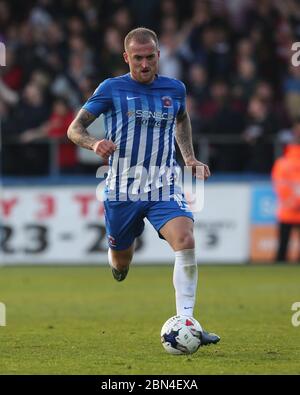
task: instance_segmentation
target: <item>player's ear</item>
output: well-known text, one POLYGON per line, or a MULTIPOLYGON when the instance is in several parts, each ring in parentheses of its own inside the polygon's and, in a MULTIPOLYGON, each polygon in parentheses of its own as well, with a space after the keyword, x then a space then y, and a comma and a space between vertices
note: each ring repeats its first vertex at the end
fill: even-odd
POLYGON ((158 50, 158 58, 160 58, 160 50, 158 50))
POLYGON ((128 59, 128 55, 127 52, 124 52, 123 55, 124 61, 128 64, 129 63, 128 59))

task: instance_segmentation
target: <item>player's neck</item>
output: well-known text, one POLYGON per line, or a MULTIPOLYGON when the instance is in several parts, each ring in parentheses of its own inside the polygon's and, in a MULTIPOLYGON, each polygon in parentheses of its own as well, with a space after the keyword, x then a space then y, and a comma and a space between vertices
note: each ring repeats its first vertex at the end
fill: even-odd
POLYGON ((155 73, 152 79, 151 80, 151 81, 144 82, 140 81, 136 78, 134 76, 131 72, 129 74, 131 79, 141 84, 148 85, 152 84, 157 77, 157 74, 155 73))

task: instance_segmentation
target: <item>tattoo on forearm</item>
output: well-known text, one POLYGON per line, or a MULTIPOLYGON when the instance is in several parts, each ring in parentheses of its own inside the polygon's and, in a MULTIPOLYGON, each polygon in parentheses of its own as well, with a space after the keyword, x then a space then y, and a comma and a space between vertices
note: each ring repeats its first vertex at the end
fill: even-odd
POLYGON ((93 114, 83 109, 81 109, 74 120, 69 127, 68 131, 68 135, 69 139, 73 141, 76 144, 84 148, 92 150, 93 144, 98 141, 95 137, 89 135, 86 129, 96 118, 93 114))
POLYGON ((177 125, 176 140, 182 154, 183 158, 185 161, 195 156, 193 147, 192 136, 192 130, 191 125, 190 118, 187 112, 184 115, 177 119, 177 125))

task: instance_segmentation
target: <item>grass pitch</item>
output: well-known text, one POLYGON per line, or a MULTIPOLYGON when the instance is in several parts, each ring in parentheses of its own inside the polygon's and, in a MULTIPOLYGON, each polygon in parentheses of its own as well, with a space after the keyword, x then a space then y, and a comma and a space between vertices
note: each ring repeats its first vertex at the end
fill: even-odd
POLYGON ((173 356, 166 353, 160 343, 160 329, 165 320, 175 314, 174 292, 172 282, 172 266, 136 266, 132 265, 127 280, 118 284, 112 277, 108 267, 17 267, 0 269, 0 301, 5 303, 7 311, 7 327, 0 327, 0 374, 218 374, 300 374, 300 326, 294 328, 291 322, 292 314, 291 307, 293 303, 300 300, 300 266, 200 266, 197 303, 194 315, 205 328, 221 335, 221 341, 218 345, 200 348, 197 353, 190 356, 173 356))

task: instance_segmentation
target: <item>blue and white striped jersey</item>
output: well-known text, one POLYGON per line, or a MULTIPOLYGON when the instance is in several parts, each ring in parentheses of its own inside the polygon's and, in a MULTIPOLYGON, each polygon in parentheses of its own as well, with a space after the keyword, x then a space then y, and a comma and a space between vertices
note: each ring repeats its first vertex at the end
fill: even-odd
POLYGON ((175 139, 176 117, 185 111, 185 102, 186 92, 184 84, 178 80, 158 75, 152 83, 148 84, 139 83, 131 78, 130 73, 118 77, 107 79, 100 84, 92 96, 82 107, 97 117, 103 113, 105 122, 106 139, 112 140, 118 147, 109 160, 109 173, 107 179, 107 189, 118 193, 127 193, 130 187, 132 193, 147 192, 151 189, 159 187, 163 184, 162 177, 167 171, 172 181, 174 168, 178 167, 175 156, 175 139), (142 179, 148 182, 137 183, 135 182, 142 179))

